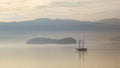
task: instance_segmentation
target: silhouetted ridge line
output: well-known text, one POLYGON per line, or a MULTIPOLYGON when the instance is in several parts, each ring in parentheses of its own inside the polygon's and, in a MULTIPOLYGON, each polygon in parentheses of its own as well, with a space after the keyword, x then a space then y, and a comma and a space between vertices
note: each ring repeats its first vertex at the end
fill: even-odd
POLYGON ((75 44, 76 42, 77 41, 73 38, 69 38, 57 39, 45 38, 34 38, 29 40, 25 43, 30 44, 75 44))
MULTIPOLYGON (((28 21, 14 22, 6 22, 8 23, 1 22, 0 25, 0 29, 1 33, 2 31, 6 32, 4 31, 9 32, 14 32, 12 33, 17 32, 22 32, 20 33, 25 32, 30 32, 35 31, 33 32, 46 31, 76 31, 74 30, 81 31, 120 31, 120 26, 119 28, 120 24, 119 21, 120 19, 116 19, 118 20, 116 21, 115 22, 116 18, 113 23, 115 24, 111 24, 111 22, 107 23, 109 22, 105 23, 107 22, 102 23, 102 21, 96 22, 82 21, 67 19, 55 19, 41 18, 42 19, 37 19, 28 21)), ((112 20, 114 19, 107 19, 111 21, 112 20)))

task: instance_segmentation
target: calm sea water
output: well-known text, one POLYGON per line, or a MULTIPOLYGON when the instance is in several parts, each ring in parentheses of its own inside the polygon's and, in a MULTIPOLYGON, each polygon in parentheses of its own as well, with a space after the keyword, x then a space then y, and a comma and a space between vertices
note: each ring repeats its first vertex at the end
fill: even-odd
POLYGON ((12 48, 7 47, 9 48, 3 47, 5 48, 0 48, 0 68, 120 68, 120 48, 119 44, 115 45, 101 44, 88 44, 85 46, 89 49, 88 50, 87 52, 80 52, 76 51, 75 47, 77 47, 77 45, 26 45, 26 47, 21 47, 12 48))

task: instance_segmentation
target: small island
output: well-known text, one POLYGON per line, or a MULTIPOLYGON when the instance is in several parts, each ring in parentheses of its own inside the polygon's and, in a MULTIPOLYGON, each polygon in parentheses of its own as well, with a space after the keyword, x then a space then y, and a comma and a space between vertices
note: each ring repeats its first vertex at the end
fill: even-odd
POLYGON ((57 39, 45 38, 34 38, 27 41, 26 44, 73 44, 77 43, 75 39, 70 37, 71 38, 67 38, 57 39))

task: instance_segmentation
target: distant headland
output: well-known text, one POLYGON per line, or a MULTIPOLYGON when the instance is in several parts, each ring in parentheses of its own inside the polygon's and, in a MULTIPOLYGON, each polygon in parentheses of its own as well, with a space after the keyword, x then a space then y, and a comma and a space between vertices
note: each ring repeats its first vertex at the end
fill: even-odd
POLYGON ((27 41, 26 44, 76 44, 77 43, 75 39, 70 37, 66 38, 59 39, 45 38, 33 38, 27 41))

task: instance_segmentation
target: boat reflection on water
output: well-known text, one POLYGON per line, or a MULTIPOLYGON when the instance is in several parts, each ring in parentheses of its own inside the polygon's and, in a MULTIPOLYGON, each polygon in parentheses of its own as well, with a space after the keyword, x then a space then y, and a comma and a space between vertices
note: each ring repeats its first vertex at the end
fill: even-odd
POLYGON ((85 64, 86 58, 85 60, 86 54, 88 52, 84 51, 78 51, 79 60, 80 64, 80 68, 85 68, 85 64))

